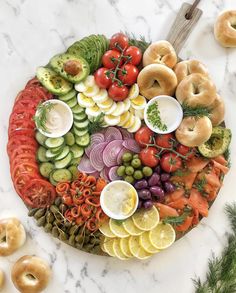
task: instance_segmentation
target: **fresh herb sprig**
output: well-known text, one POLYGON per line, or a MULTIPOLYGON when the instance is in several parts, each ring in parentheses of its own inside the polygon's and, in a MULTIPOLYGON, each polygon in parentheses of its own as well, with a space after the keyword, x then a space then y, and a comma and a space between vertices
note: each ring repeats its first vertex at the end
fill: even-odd
POLYGON ((44 103, 40 102, 42 103, 39 103, 36 110, 36 114, 34 115, 33 119, 35 122, 37 128, 39 128, 48 133, 50 133, 47 128, 46 125, 47 120, 47 116, 48 112, 50 112, 54 106, 54 104, 49 102, 44 103))
POLYGON ((126 32, 124 33, 128 36, 129 40, 129 45, 138 47, 142 52, 143 53, 151 43, 151 41, 147 41, 144 36, 141 36, 140 34, 139 38, 136 37, 134 33, 130 33, 126 32))
POLYGON ((205 193, 205 189, 204 191, 205 187, 205 186, 207 182, 207 181, 205 177, 202 178, 195 183, 194 182, 194 186, 203 196, 205 193))
POLYGON ((96 117, 89 123, 88 127, 90 134, 92 134, 101 130, 104 125, 104 118, 105 114, 103 113, 101 113, 96 117))
POLYGON ((183 112, 184 117, 186 117, 192 116, 201 117, 205 116, 209 117, 211 113, 211 109, 210 109, 206 107, 199 106, 195 107, 192 107, 187 104, 184 103, 182 104, 183 112))
POLYGON ((147 120, 152 124, 154 128, 158 128, 163 131, 165 131, 167 130, 167 126, 161 119, 160 112, 158 106, 158 102, 155 102, 149 106, 147 110, 147 120))
POLYGON ((189 216, 191 212, 191 210, 190 209, 186 209, 183 214, 179 216, 175 216, 173 217, 169 216, 163 219, 162 221, 164 224, 168 224, 166 223, 173 225, 179 225, 184 224, 182 223, 186 220, 187 216, 189 216))

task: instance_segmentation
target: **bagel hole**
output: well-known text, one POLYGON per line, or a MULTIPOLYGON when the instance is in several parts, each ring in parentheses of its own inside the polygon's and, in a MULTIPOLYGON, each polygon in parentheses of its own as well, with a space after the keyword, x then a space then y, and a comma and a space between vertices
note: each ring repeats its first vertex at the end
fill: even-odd
POLYGON ((198 86, 194 85, 193 86, 193 94, 196 95, 200 93, 198 86))
POLYGON ((231 24, 231 27, 236 30, 236 24, 231 24))
POLYGON ((155 80, 152 85, 151 87, 160 87, 160 86, 159 82, 155 80))
POLYGON ((3 243, 7 241, 7 239, 6 234, 3 234, 2 236, 1 234, 0 243, 3 243))
POLYGON ((25 276, 31 281, 36 281, 37 279, 31 274, 29 273, 25 276))

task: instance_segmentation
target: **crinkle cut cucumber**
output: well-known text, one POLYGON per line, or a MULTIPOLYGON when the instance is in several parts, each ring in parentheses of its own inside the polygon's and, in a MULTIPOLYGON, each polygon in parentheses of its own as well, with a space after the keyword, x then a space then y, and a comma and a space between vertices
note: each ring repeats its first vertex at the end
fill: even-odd
POLYGON ((39 169, 40 172, 43 177, 49 178, 50 174, 54 168, 54 165, 53 164, 48 162, 43 162, 45 163, 41 163, 39 169))
POLYGON ((64 139, 63 137, 60 137, 56 138, 47 138, 45 142, 45 146, 49 148, 55 148, 60 146, 64 143, 64 139))
POLYGON ((72 176, 71 172, 67 169, 59 169, 61 170, 56 170, 52 172, 52 179, 56 181, 56 182, 60 182, 71 181, 72 177, 72 176))

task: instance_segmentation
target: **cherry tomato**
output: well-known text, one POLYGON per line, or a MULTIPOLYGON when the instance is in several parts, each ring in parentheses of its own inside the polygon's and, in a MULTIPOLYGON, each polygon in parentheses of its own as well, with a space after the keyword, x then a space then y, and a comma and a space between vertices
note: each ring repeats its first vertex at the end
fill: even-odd
POLYGON ((122 101, 127 98, 129 92, 127 87, 124 85, 120 85, 116 82, 114 82, 109 88, 108 93, 109 97, 115 101, 122 101))
POLYGON ((151 142, 153 135, 153 131, 152 131, 146 126, 144 126, 140 128, 135 134, 135 139, 141 147, 146 147, 146 144, 152 143, 151 142))
MULTIPOLYGON (((102 58, 102 63, 104 66, 105 67, 109 69, 113 69, 117 66, 118 62, 119 57, 120 59, 121 53, 116 50, 109 50, 107 51, 106 51, 102 58)), ((120 64, 121 66, 121 62, 122 62, 121 60, 120 64)))
POLYGON ((130 63, 134 65, 139 65, 140 61, 141 63, 142 57, 142 52, 138 47, 134 46, 130 46, 125 50, 124 55, 125 56, 130 58, 124 58, 125 61, 127 61, 127 63, 130 63))
POLYGON ((163 154, 160 161, 161 168, 166 172, 171 173, 169 172, 173 172, 181 168, 182 164, 182 161, 180 157, 177 156, 179 155, 169 152, 164 154, 163 154))
POLYGON ((156 144, 161 147, 166 148, 171 148, 173 144, 174 140, 174 135, 171 133, 167 134, 158 134, 156 138, 156 144))
POLYGON ((137 67, 131 64, 126 64, 121 67, 121 70, 118 71, 118 76, 119 80, 121 80, 124 84, 128 85, 132 85, 136 82, 139 71, 137 67))
POLYGON ((128 47, 129 41, 128 37, 125 34, 121 33, 117 33, 113 35, 110 40, 110 46, 109 44, 110 49, 116 49, 120 51, 126 49, 128 47))
POLYGON ((192 158, 195 154, 196 151, 195 148, 191 148, 183 145, 181 144, 180 143, 177 147, 177 152, 185 156, 186 156, 187 160, 188 159, 192 158))
POLYGON ((103 68, 99 68, 95 73, 94 76, 96 84, 101 88, 108 88, 112 83, 112 81, 110 77, 108 77, 109 73, 109 70, 107 68, 101 67, 103 68))
POLYGON ((158 150, 154 147, 149 147, 144 149, 139 153, 139 157, 142 162, 143 165, 147 166, 152 168, 157 166, 159 162, 158 154, 158 150))

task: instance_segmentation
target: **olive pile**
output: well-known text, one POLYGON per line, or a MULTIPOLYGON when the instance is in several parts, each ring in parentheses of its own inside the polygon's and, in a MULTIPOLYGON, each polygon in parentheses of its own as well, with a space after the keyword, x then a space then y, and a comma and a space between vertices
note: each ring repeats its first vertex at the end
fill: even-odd
POLYGON ((132 154, 131 152, 127 152, 123 154, 122 159, 122 164, 117 170, 117 175, 121 177, 126 181, 132 184, 137 180, 141 180, 143 177, 147 177, 151 176, 153 172, 151 168, 146 166, 142 166, 141 160, 139 158, 138 154, 132 154))
POLYGON ((62 201, 62 197, 57 197, 52 205, 48 208, 38 208, 30 209, 27 216, 33 217, 37 220, 37 225, 44 228, 45 232, 50 233, 55 237, 68 244, 78 249, 91 253, 97 254, 99 255, 104 254, 100 247, 100 239, 102 235, 100 231, 91 232, 83 226, 79 226, 74 223, 69 222, 63 215, 68 208, 62 201))

